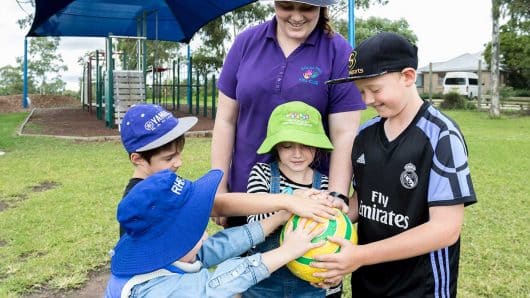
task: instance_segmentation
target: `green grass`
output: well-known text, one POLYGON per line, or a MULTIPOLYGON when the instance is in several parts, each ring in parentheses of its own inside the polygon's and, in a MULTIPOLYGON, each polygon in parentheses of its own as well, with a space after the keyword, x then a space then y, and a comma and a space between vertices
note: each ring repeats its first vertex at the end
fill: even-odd
MULTIPOLYGON (((18 137, 13 134, 27 113, 0 114, 0 149, 7 153, 0 157, 0 207, 8 205, 0 214, 0 297, 22 295, 38 288, 63 289, 79 287, 87 280, 88 273, 93 270, 108 269, 109 258, 107 253, 117 241, 118 226, 115 220, 115 209, 124 188, 132 172, 132 168, 119 142, 83 142, 34 137, 18 137)), ((479 202, 466 209, 462 239, 459 290, 460 297, 529 297, 530 263, 528 256, 530 239, 528 195, 530 191, 528 176, 530 169, 530 118, 506 117, 496 120, 489 119, 485 113, 453 111, 447 113, 459 123, 468 145, 472 175, 479 202)), ((184 166, 179 173, 194 180, 209 169, 210 139, 189 138, 184 151, 184 166)), ((365 120, 375 114, 371 109, 362 115, 365 120)), ((210 231, 217 228, 210 225, 210 231)))

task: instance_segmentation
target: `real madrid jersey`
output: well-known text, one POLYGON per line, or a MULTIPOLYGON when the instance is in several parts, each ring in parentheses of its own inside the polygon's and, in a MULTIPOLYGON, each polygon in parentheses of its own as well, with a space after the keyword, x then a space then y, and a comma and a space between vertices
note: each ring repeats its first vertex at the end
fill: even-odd
MULTIPOLYGON (((363 124, 355 141, 352 152, 352 159, 354 174, 353 184, 358 197, 358 230, 359 244, 366 244, 390 237, 427 222, 429 218, 429 207, 461 204, 468 205, 476 201, 467 161, 467 149, 463 136, 455 123, 428 103, 424 103, 413 121, 395 140, 388 141, 384 131, 384 118, 376 117, 363 124)), ((404 296, 409 297, 452 297, 456 295, 456 282, 458 273, 459 251, 459 240, 454 245, 420 256, 403 260, 362 267, 352 274, 352 290, 354 297, 404 296)))

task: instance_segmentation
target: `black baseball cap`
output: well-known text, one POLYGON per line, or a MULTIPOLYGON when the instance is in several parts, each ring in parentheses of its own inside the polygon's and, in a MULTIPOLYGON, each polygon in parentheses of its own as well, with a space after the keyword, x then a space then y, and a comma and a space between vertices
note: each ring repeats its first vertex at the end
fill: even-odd
POLYGON ((404 37, 398 34, 390 32, 381 32, 360 43, 351 53, 349 59, 349 76, 347 77, 327 81, 326 84, 335 84, 379 76, 391 72, 398 72, 408 67, 417 68, 418 61, 417 52, 417 47, 410 42, 404 37))

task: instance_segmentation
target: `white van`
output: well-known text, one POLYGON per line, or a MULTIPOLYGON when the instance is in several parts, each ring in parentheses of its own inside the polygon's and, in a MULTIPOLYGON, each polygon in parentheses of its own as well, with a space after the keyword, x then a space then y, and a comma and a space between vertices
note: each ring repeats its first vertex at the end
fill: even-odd
POLYGON ((443 94, 447 94, 451 92, 454 92, 467 97, 469 99, 478 98, 478 78, 477 74, 470 72, 448 72, 445 76, 443 82, 443 94))

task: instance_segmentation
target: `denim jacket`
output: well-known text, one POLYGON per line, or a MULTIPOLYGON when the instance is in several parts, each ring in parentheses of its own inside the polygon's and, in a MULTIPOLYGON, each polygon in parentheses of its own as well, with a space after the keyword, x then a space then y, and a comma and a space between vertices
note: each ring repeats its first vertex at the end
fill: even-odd
POLYGON ((106 291, 105 297, 223 297, 230 297, 247 289, 262 280, 271 275, 262 260, 260 253, 242 258, 236 257, 247 251, 253 246, 264 241, 264 235, 259 221, 242 226, 223 230, 213 235, 204 241, 197 257, 202 264, 201 268, 195 272, 174 273, 170 272, 153 276, 153 278, 133 286, 129 293, 128 289, 123 287, 128 280, 139 277, 138 275, 126 277, 111 275, 106 291), (214 272, 210 272, 208 268, 218 265, 214 272))

